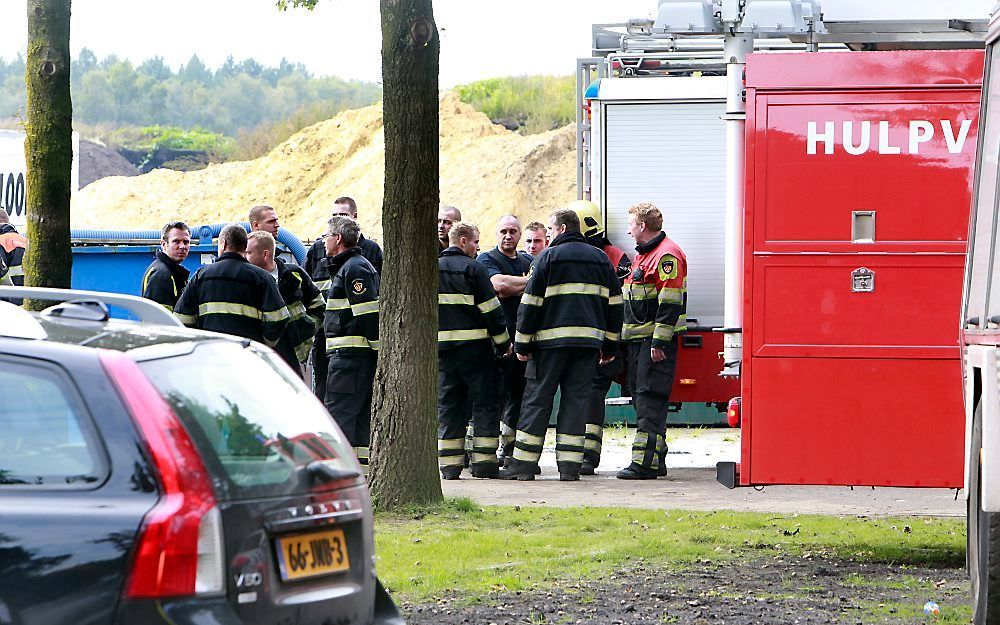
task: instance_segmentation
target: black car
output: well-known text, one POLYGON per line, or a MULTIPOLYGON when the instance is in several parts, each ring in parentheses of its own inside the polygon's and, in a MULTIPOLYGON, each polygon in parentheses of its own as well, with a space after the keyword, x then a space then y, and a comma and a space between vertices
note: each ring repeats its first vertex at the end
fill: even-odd
MULTIPOLYGON (((247 340, 179 327, 165 310, 133 297, 35 290, 33 295, 64 302, 35 315, 0 300, 0 625, 104 625, 121 624, 230 625, 269 624, 310 625, 403 624, 400 614, 376 578, 371 501, 361 469, 337 425, 300 379, 271 349, 247 340), (110 319, 105 303, 124 307, 143 322, 110 319)), ((2 287, 0 297, 27 296, 29 289, 2 287)))

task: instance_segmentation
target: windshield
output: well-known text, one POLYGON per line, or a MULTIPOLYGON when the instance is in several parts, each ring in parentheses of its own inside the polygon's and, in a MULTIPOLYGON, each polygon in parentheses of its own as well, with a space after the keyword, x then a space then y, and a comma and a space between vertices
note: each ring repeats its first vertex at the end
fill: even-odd
POLYGON ((353 471, 358 469, 353 453, 333 420, 323 406, 294 374, 272 353, 228 341, 202 343, 188 354, 138 362, 141 367, 184 424, 214 477, 219 499, 240 499, 307 492, 323 485, 300 469, 316 460, 325 461, 335 468, 353 471))

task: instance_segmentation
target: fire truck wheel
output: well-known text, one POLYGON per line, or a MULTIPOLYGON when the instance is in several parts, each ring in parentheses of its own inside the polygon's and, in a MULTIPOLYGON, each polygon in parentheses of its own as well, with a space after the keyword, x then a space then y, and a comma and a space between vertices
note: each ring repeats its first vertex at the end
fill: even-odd
POLYGON ((981 407, 977 406, 975 414, 971 449, 975 468, 971 471, 967 512, 967 557, 971 583, 974 619, 975 625, 1000 625, 1000 513, 985 512, 982 508, 981 477, 982 469, 980 452, 982 440, 981 407))

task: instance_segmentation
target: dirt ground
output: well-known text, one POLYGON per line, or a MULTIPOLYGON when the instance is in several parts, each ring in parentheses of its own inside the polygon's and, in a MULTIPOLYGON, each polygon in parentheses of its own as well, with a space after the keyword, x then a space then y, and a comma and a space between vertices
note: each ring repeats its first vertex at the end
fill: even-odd
POLYGON ((620 625, 700 624, 741 624, 906 623, 937 621, 923 614, 923 605, 931 599, 941 607, 940 621, 951 623, 969 622, 968 586, 963 567, 939 569, 800 557, 777 556, 719 565, 707 561, 682 569, 664 571, 641 561, 617 571, 612 579, 556 584, 547 591, 495 593, 471 603, 460 596, 429 603, 401 605, 409 625, 505 625, 550 623, 620 625))

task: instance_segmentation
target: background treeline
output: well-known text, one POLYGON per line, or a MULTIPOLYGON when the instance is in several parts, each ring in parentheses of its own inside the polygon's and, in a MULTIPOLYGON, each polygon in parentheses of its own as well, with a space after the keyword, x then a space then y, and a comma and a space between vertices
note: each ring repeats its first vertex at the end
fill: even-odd
MULTIPOLYGON (((221 154, 226 151, 259 151, 261 145, 271 147, 304 126, 332 116, 342 110, 370 105, 382 97, 379 84, 311 75, 303 65, 282 61, 277 67, 266 67, 252 58, 237 62, 231 57, 217 69, 211 69, 196 55, 175 71, 160 57, 151 58, 137 65, 112 55, 99 60, 91 50, 83 49, 71 67, 71 88, 74 112, 74 124, 80 133, 112 143, 116 143, 115 130, 161 126, 151 132, 126 132, 120 139, 136 136, 160 136, 163 127, 200 130, 231 138, 231 142, 217 141, 221 156, 253 156, 257 154, 221 154)), ((24 58, 20 56, 11 60, 0 59, 0 119, 22 118, 25 104, 24 58)), ((203 136, 197 139, 200 147, 206 141, 203 136)))
MULTIPOLYGON (((252 159, 261 156, 304 127, 335 116, 339 111, 371 105, 382 97, 379 84, 311 75, 303 65, 282 60, 276 67, 269 67, 249 58, 238 62, 230 56, 218 69, 209 69, 197 55, 174 71, 160 56, 151 58, 137 65, 113 55, 101 59, 85 48, 70 66, 75 128, 84 139, 96 140, 121 153, 143 172, 156 167, 193 170, 211 162, 252 159)), ((483 80, 455 87, 461 99, 508 128, 527 134, 552 130, 575 120, 574 82, 572 76, 518 76, 483 80)), ((0 60, 0 126, 13 127, 23 118, 25 102, 24 57, 0 60)))

